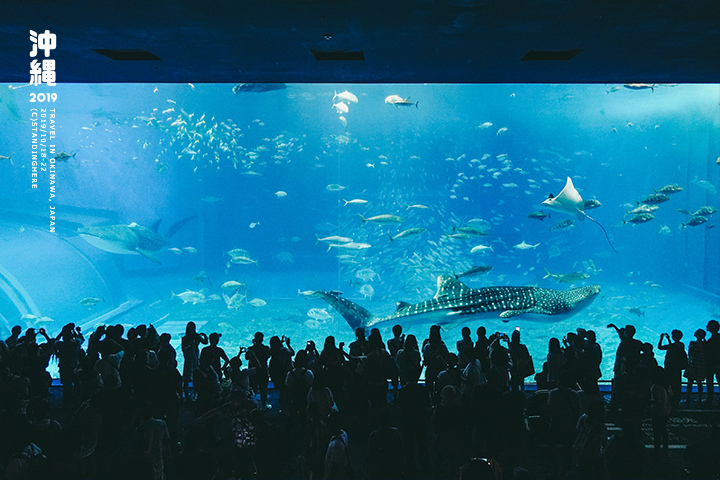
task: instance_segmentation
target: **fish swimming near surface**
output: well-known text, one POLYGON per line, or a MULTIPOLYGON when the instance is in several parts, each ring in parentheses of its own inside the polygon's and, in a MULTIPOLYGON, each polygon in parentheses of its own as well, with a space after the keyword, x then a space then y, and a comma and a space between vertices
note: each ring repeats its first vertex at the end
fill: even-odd
POLYGON ((637 83, 631 83, 627 84, 624 84, 623 87, 624 87, 631 90, 640 90, 651 89, 654 93, 654 88, 658 86, 657 84, 637 83))
POLYGON ((156 253, 169 245, 169 239, 181 228, 196 216, 190 216, 172 225, 165 236, 158 233, 160 219, 149 228, 133 223, 129 225, 117 225, 86 227, 78 229, 79 236, 95 247, 110 253, 141 255, 157 264, 161 263, 156 253))
POLYGON ((391 95, 385 98, 385 103, 392 105, 398 108, 401 106, 414 106, 418 109, 418 102, 413 102, 408 99, 411 97, 403 98, 398 95, 391 95))
POLYGON ((286 89, 287 85, 283 83, 238 83, 232 89, 233 94, 244 93, 261 93, 278 90, 286 89))
POLYGON ((572 215, 581 220, 587 218, 601 227, 611 248, 617 253, 604 227, 594 219, 585 213, 584 208, 584 202, 578 191, 575 188, 570 177, 567 177, 566 185, 560 193, 556 196, 550 195, 547 199, 542 202, 549 209, 555 211, 572 215))
POLYGON ((335 103, 335 99, 338 98, 342 101, 346 102, 357 103, 358 103, 358 99, 357 96, 346 90, 344 91, 339 94, 335 91, 332 101, 335 103))
POLYGON ((528 286, 507 286, 472 289, 452 276, 442 275, 437 278, 437 294, 431 299, 414 304, 399 302, 395 312, 387 316, 377 317, 361 306, 340 296, 337 292, 315 291, 312 296, 321 298, 338 311, 353 329, 361 327, 368 328, 382 323, 393 322, 408 327, 418 324, 432 323, 451 328, 472 319, 483 316, 501 319, 506 322, 513 317, 522 315, 527 319, 561 320, 573 315, 591 303, 601 291, 600 285, 591 285, 564 291, 528 286))

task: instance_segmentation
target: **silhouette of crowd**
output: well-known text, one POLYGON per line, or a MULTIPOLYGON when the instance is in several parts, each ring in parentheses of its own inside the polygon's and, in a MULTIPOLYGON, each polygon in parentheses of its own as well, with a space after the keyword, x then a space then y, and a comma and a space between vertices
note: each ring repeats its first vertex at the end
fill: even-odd
MULTIPOLYGON (((667 457, 672 418, 680 408, 716 409, 715 384, 720 374, 720 335, 717 321, 711 320, 704 329, 698 329, 686 348, 679 330, 661 334, 656 347, 635 338, 635 327, 607 325, 620 336, 613 367, 611 396, 599 388, 603 350, 593 331, 578 328, 561 339, 551 338, 546 352, 531 352, 543 362, 535 362, 517 329, 510 334, 463 327, 454 346, 442 340, 452 335, 433 325, 422 342, 396 324, 386 342, 378 329, 356 329, 354 341, 347 346, 328 335, 319 351, 312 339, 296 351, 289 338, 255 333, 251 346, 221 346, 221 333, 200 333, 191 321, 181 339, 182 373, 169 335, 144 324, 125 331, 122 325, 100 326, 87 337, 75 324, 66 324, 55 338, 43 329, 13 327, 10 337, 0 342, 0 479, 9 479, 277 479, 532 479, 534 472, 543 471, 543 478, 613 479, 650 478, 650 462, 667 457), (57 360, 62 395, 57 395, 47 368, 54 356, 57 360), (641 425, 650 419, 653 449, 643 445, 641 425), (613 413, 620 428, 608 431, 606 418, 613 413), (658 361, 655 350, 664 352, 663 362, 658 361), (525 390, 528 379, 538 388, 525 390)), ((718 478, 720 443, 716 417, 705 438, 686 447, 682 464, 690 478, 718 478)))

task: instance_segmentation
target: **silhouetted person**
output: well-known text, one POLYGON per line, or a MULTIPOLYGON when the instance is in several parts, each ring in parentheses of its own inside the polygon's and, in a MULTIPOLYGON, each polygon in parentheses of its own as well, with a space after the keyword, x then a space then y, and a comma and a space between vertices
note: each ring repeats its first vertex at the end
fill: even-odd
POLYGON ((525 390, 524 379, 528 376, 533 375, 535 372, 531 357, 526 345, 520 342, 520 331, 516 329, 512 333, 509 345, 509 351, 512 365, 510 371, 511 376, 510 381, 511 389, 525 390))
POLYGON ((430 397, 425 385, 417 383, 417 377, 402 386, 399 392, 397 402, 401 412, 402 432, 406 453, 406 463, 409 477, 415 477, 418 472, 427 472, 429 467, 429 456, 427 438, 427 428, 428 410, 430 406, 430 397))
MULTIPOLYGON (((392 329, 393 337, 387 341, 388 352, 393 359, 396 359, 396 356, 399 350, 403 349, 405 340, 405 336, 403 333, 401 325, 394 325, 392 329)), ((396 371, 395 377, 391 378, 391 383, 393 387, 393 399, 397 399, 398 390, 399 384, 400 386, 399 372, 396 371)))
POLYGON ((599 394, 598 380, 602 377, 601 366, 603 355, 601 346, 596 342, 596 333, 592 330, 585 331, 585 340, 580 359, 581 368, 580 383, 583 390, 592 395, 599 394))
POLYGON ((647 462, 647 456, 644 444, 639 437, 640 430, 639 426, 626 421, 622 425, 622 431, 610 437, 604 451, 605 463, 607 471, 607 477, 613 479, 636 479, 643 478, 647 462))
POLYGON ((257 479, 270 479, 283 478, 280 476, 283 467, 286 462, 289 449, 286 435, 275 425, 267 421, 260 409, 253 409, 249 415, 249 420, 254 429, 256 441, 253 453, 253 457, 257 471, 257 479))
POLYGON ((22 332, 22 327, 18 325, 14 325, 11 330, 11 334, 5 341, 5 343, 10 350, 14 349, 18 342, 19 337, 22 332))
POLYGON ((461 380, 462 372, 458 365, 458 356, 450 352, 447 357, 447 368, 438 374, 435 384, 434 398, 438 400, 442 393, 443 388, 448 385, 455 387, 459 392, 461 385, 461 380))
POLYGON ((481 366, 482 371, 486 372, 490 369, 489 360, 489 354, 488 350, 489 344, 489 340, 486 335, 486 328, 483 326, 481 326, 476 330, 477 340, 474 347, 474 351, 475 357, 479 359, 481 366))
POLYGON ((424 340, 422 349, 423 359, 423 363, 426 368, 425 375, 425 382, 429 392, 434 392, 434 385, 438 374, 447 367, 447 360, 448 350, 445 344, 441 339, 440 326, 434 325, 430 327, 429 337, 424 340))
POLYGON ((302 425, 304 419, 307 402, 307 395, 314 382, 314 375, 312 371, 307 368, 308 358, 306 350, 299 350, 295 356, 294 368, 286 375, 285 383, 290 403, 290 418, 291 424, 294 419, 299 417, 302 425))
POLYGON ((544 388, 551 389, 557 387, 559 384, 560 375, 565 371, 566 359, 559 340, 554 337, 550 337, 548 344, 548 351, 545 369, 546 371, 546 376, 544 388))
POLYGON ((255 332, 252 344, 245 353, 245 357, 248 361, 248 365, 251 371, 251 384, 256 391, 259 391, 260 396, 261 408, 269 408, 267 393, 269 379, 268 362, 270 355, 270 348, 263 344, 264 336, 262 332, 255 332))
POLYGON ((551 441, 554 448, 551 454, 551 472, 555 472, 559 478, 563 478, 568 471, 572 455, 572 445, 575 438, 576 427, 581 411, 580 398, 575 390, 571 374, 566 371, 560 375, 559 386, 550 391, 547 403, 550 420, 551 441))
POLYGON ((474 345, 471 336, 471 331, 469 327, 463 327, 461 331, 461 340, 457 341, 456 345, 458 358, 458 366, 462 371, 467 365, 471 359, 475 357, 474 350, 474 345))
POLYGON ((348 450, 349 444, 347 433, 341 427, 340 415, 337 413, 331 413, 326 420, 327 429, 330 436, 330 440, 326 452, 324 466, 324 474, 323 478, 327 480, 340 480, 349 478, 348 472, 349 464, 349 454, 348 450))
POLYGON ((378 410, 386 410, 387 400, 388 379, 395 378, 398 376, 398 370, 395 361, 385 349, 378 329, 373 329, 369 338, 368 347, 369 352, 367 356, 365 376, 367 383, 368 393, 371 409, 377 415, 381 415, 378 410))
POLYGON ((138 411, 135 425, 135 437, 134 442, 135 460, 133 467, 134 473, 133 477, 142 480, 164 480, 171 459, 170 436, 166 422, 161 419, 153 418, 149 406, 145 405, 140 407, 138 411))
POLYGON ((193 372, 199 365, 199 344, 208 344, 208 339, 206 334, 197 332, 195 323, 191 321, 187 323, 185 334, 181 340, 181 344, 184 361, 183 370, 183 393, 185 398, 189 398, 189 385, 193 380, 193 372))
POLYGON ((665 351, 664 367, 672 395, 671 399, 673 406, 677 406, 680 401, 682 384, 682 374, 688 363, 688 359, 684 344, 681 340, 683 336, 681 330, 674 329, 669 336, 667 333, 661 334, 657 346, 659 350, 665 351), (664 344, 662 339, 666 339, 668 343, 664 344))
POLYGON ((628 383, 631 375, 635 367, 640 361, 642 342, 634 338, 636 331, 634 326, 628 325, 621 329, 611 323, 607 328, 614 328, 620 339, 616 354, 614 369, 612 403, 617 406, 624 402, 624 397, 629 387, 628 383))
POLYGON ((362 357, 367 355, 367 342, 365 329, 361 327, 355 328, 356 339, 349 344, 349 355, 352 357, 362 357))
POLYGON ((715 380, 720 386, 720 323, 716 320, 709 320, 705 329, 710 333, 710 337, 706 341, 706 358, 707 380, 708 403, 712 406, 714 398, 715 380))
POLYGON ((405 458, 402 438, 398 429, 391 426, 389 420, 389 414, 387 409, 379 409, 376 413, 376 420, 378 424, 378 429, 372 432, 369 437, 367 447, 366 462, 367 480, 399 480, 405 477, 405 458))
POLYGON ((603 449, 607 440, 607 433, 604 418, 604 401, 600 398, 595 397, 590 400, 587 412, 581 415, 576 426, 576 436, 573 444, 573 448, 577 455, 579 468, 578 477, 584 479, 591 480, 604 478, 603 449))
POLYGON ((460 480, 497 480, 498 478, 495 472, 495 467, 492 466, 489 461, 483 458, 477 458, 460 467, 460 480))
POLYGON ((406 338, 402 349, 397 352, 395 356, 395 361, 398 367, 398 371, 401 385, 404 386, 410 383, 414 383, 418 381, 422 370, 421 356, 415 335, 410 334, 406 338))
POLYGON ((701 402, 703 391, 703 385, 707 375, 705 352, 705 340, 706 332, 701 329, 695 330, 695 339, 689 343, 688 350, 688 366, 685 371, 684 375, 687 380, 687 385, 686 390, 688 404, 691 399, 692 389, 693 385, 697 383, 698 391, 697 401, 701 402))
POLYGON ((392 329, 393 337, 387 341, 387 345, 388 351, 393 358, 394 358, 398 351, 403 348, 405 339, 405 335, 403 334, 403 330, 401 325, 394 325, 392 329))
POLYGON ((509 345, 509 339, 507 335, 503 333, 495 333, 492 338, 489 348, 490 368, 494 373, 502 391, 510 389, 509 378, 509 374, 511 365, 510 352, 508 348, 501 344, 502 341, 509 345))
POLYGON ((63 387, 63 403, 70 406, 75 397, 75 390, 78 380, 77 371, 84 354, 81 346, 84 340, 80 327, 76 327, 72 322, 63 327, 61 332, 55 340, 55 354, 58 359, 58 366, 61 383, 63 387))
POLYGON ((208 362, 215 372, 219 380, 222 380, 223 376, 223 371, 229 362, 229 358, 223 349, 218 346, 220 340, 221 334, 213 332, 208 337, 209 341, 209 345, 203 348, 200 354, 201 361, 205 355, 208 357, 208 362))
POLYGON ((288 412, 290 401, 287 394, 285 386, 285 382, 287 375, 293 368, 292 358, 295 353, 290 344, 290 338, 284 336, 281 338, 274 336, 270 338, 270 355, 268 370, 275 389, 278 393, 279 397, 279 405, 281 413, 287 414, 288 412))
POLYGON ((662 367, 656 366, 652 375, 652 384, 650 392, 650 409, 652 424, 654 443, 654 453, 658 454, 662 453, 667 454, 668 446, 668 419, 672 410, 671 391, 665 371, 662 367))
POLYGON ((327 386, 331 391, 334 397, 342 395, 343 386, 345 381, 345 368, 346 360, 350 357, 341 349, 345 346, 343 342, 339 343, 339 347, 335 345, 335 339, 332 335, 325 338, 323 349, 320 355, 320 361, 322 368, 321 376, 316 374, 316 378, 322 377, 323 386, 327 386))
POLYGON ((460 461, 463 454, 463 445, 466 438, 466 427, 468 422, 463 413, 460 393, 458 389, 451 385, 446 385, 442 390, 438 401, 433 413, 433 425, 435 433, 435 462, 436 478, 449 478, 460 466, 460 461))

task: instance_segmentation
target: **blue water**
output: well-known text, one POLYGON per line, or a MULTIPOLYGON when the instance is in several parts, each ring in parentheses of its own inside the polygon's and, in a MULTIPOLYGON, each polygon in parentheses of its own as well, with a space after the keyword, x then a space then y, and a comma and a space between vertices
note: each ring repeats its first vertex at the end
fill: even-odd
MULTIPOLYGON (((2 212, 0 266, 23 286, 20 296, 34 301, 35 309, 8 296, 0 305, 2 336, 14 324, 43 325, 55 334, 69 320, 90 328, 102 322, 133 324, 154 322, 159 329, 171 331, 176 344, 187 320, 196 320, 205 332, 220 331, 231 354, 257 330, 293 337, 296 347, 311 337, 319 344, 328 333, 347 341, 354 335, 342 318, 320 300, 300 297, 297 290, 338 290, 377 314, 391 313, 397 300, 416 302, 433 296, 438 273, 460 273, 474 265, 492 265, 490 273, 466 280, 469 286, 530 285, 561 289, 571 288, 544 274, 582 272, 590 276, 573 285, 600 283, 604 294, 589 307, 565 322, 532 323, 518 316, 509 323, 486 321, 489 331, 520 328, 538 366, 544 358, 548 339, 579 327, 595 329, 608 354, 617 343, 606 323, 636 324, 639 338, 655 344, 659 333, 680 327, 688 341, 694 331, 720 315, 720 233, 717 212, 703 225, 681 228, 690 217, 677 209, 693 212, 703 206, 720 207, 720 87, 716 85, 662 85, 635 91, 616 85, 292 85, 265 93, 232 92, 232 85, 60 85, 54 87, 57 128, 56 149, 76 156, 57 166, 57 218, 82 225, 162 222, 159 231, 188 216, 196 217, 171 238, 169 248, 193 247, 198 253, 159 251, 160 266, 140 256, 106 253, 84 242, 69 228, 47 233, 48 178, 40 176, 40 189, 30 189, 30 111, 29 88, 12 89, 0 84, 0 154, 14 159, 0 161, 2 212), (560 232, 550 228, 570 216, 554 212, 543 221, 527 218, 549 195, 561 192, 568 176, 583 197, 600 200, 602 206, 587 212, 608 230, 615 253, 598 225, 586 220, 560 232), (622 224, 638 201, 669 183, 683 187, 643 225, 622 224), (247 283, 247 300, 262 299, 267 305, 228 309, 223 300, 210 299, 228 279, 247 283), (316 236, 340 235, 372 246, 339 260, 338 251, 316 243, 316 236), (333 107, 333 94, 348 90, 359 98, 342 114, 333 107), (449 237, 467 223, 485 228, 488 236, 465 239, 449 237), (257 264, 228 266, 230 249, 243 248, 257 264), (405 222, 388 225, 361 222, 360 216, 399 215, 405 222), (190 305, 171 294, 199 290, 207 301, 190 305), (396 107, 383 102, 389 94, 408 98, 418 106, 396 107), (422 235, 390 241, 388 237, 409 228, 427 229, 422 235), (129 300, 133 307, 120 316, 99 317, 129 300), (21 313, 34 313, 54 320, 20 322, 21 313), (311 309, 324 309, 331 318, 318 320, 307 315, 311 309), (78 303, 85 296, 104 299, 92 308, 78 303), (487 254, 469 253, 477 244, 493 247, 487 254), (523 242, 538 246, 524 251, 513 247, 523 242), (193 280, 203 270, 210 279, 193 280), (330 184, 346 188, 331 192, 330 184), (344 204, 356 198, 368 202, 344 204)), ((425 339, 429 325, 408 325, 409 331, 425 339)), ((453 346, 460 332, 450 329, 443 337, 453 346)), ((602 373, 611 374, 609 354, 602 373)))

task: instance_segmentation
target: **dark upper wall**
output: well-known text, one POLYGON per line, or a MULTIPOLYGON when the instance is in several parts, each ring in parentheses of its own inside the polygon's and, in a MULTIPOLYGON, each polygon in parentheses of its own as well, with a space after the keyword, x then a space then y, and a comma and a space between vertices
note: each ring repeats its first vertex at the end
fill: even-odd
POLYGON ((720 82, 720 3, 716 0, 607 0, 412 0, 253 0, 148 0, 119 0, 80 2, 15 0, 3 2, 0 31, 0 81, 16 83, 29 81, 29 30, 50 30, 58 35, 58 48, 54 53, 60 82, 507 82, 530 83, 619 82, 720 82), (154 61, 118 61, 99 54, 94 49, 143 50, 162 59, 154 61), (568 52, 569 60, 521 60, 530 51, 568 52), (317 60, 315 55, 362 56, 364 60, 317 60))

